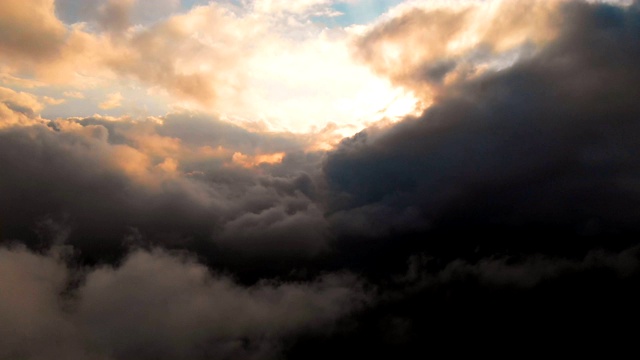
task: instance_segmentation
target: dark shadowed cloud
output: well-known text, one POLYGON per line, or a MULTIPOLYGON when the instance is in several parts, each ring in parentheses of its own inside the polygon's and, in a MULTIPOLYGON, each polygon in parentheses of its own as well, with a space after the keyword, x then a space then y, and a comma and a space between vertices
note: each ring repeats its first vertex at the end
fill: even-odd
MULTIPOLYGON (((481 340, 494 349, 509 343, 527 349, 546 343, 545 339, 575 334, 584 342, 626 334, 621 323, 638 320, 640 172, 640 6, 579 2, 536 1, 532 3, 503 1, 490 12, 477 3, 447 9, 409 8, 364 29, 353 52, 376 72, 421 96, 427 110, 394 123, 373 125, 328 151, 315 151, 314 134, 253 131, 209 115, 180 110, 161 117, 105 117, 45 119, 38 115, 46 99, 0 86, 0 359, 221 359, 324 358, 336 356, 405 358, 416 352, 424 355, 451 342, 461 345, 481 340), (459 42, 471 29, 479 34, 474 42, 459 42)), ((133 55, 153 55, 153 66, 127 57, 114 58, 111 65, 123 73, 193 96, 211 97, 198 88, 199 76, 174 73, 173 60, 158 55, 175 50, 186 36, 175 19, 124 37, 131 20, 127 1, 108 1, 91 20, 111 31, 115 43, 139 45, 133 55)), ((37 57, 42 50, 27 49, 15 56, 37 57)), ((14 42, 4 39, 0 47, 11 50, 14 42)), ((38 3, 50 12, 51 1, 38 3)))
POLYGON ((417 118, 409 118, 392 128, 367 130, 343 142, 338 150, 330 154, 324 167, 333 196, 329 210, 334 224, 361 235, 386 236, 391 231, 412 231, 429 228, 433 231, 481 233, 504 232, 531 233, 552 231, 566 235, 638 234, 637 219, 640 214, 640 195, 638 191, 638 147, 635 139, 640 133, 637 83, 640 79, 639 15, 637 10, 604 5, 595 6, 582 3, 569 3, 562 10, 567 19, 559 38, 532 57, 523 60, 504 70, 487 72, 473 79, 445 88, 430 108, 417 118))
POLYGON ((256 359, 271 358, 279 353, 287 338, 300 333, 327 332, 338 318, 363 306, 368 298, 358 279, 348 274, 330 274, 305 283, 262 282, 250 287, 242 287, 226 276, 211 274, 207 268, 182 255, 155 251, 136 251, 130 254, 118 268, 105 267, 83 270, 67 268, 56 254, 37 255, 20 247, 0 249, 0 268, 4 274, 0 289, 0 335, 0 358, 49 359, 53 357, 71 359, 256 359), (83 277, 71 294, 65 292, 71 279, 78 276, 83 277))
POLYGON ((112 121, 96 118, 56 121, 49 126, 13 127, 2 132, 0 163, 8 172, 0 181, 1 200, 7 205, 2 212, 4 236, 10 239, 30 240, 31 245, 47 246, 51 241, 36 230, 43 221, 60 223, 69 229, 66 241, 90 252, 117 249, 133 238, 143 242, 158 242, 168 246, 189 247, 199 241, 248 253, 280 254, 312 254, 324 248, 326 222, 316 202, 314 174, 299 168, 287 168, 289 160, 278 164, 277 169, 282 175, 270 174, 271 163, 256 164, 257 168, 245 168, 245 163, 237 160, 262 154, 296 152, 306 144, 304 138, 286 135, 260 135, 214 119, 171 114, 161 124, 151 121, 112 121))

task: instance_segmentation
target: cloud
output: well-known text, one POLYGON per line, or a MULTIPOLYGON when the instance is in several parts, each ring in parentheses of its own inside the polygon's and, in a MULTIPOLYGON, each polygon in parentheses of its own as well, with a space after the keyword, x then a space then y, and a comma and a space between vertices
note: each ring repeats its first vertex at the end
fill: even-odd
MULTIPOLYGON (((182 111, 158 118, 76 118, 48 121, 38 118, 36 104, 27 105, 28 96, 7 90, 6 100, 7 117, 2 124, 19 124, 22 117, 48 126, 12 127, 0 132, 2 154, 0 162, 7 175, 0 181, 8 211, 3 211, 5 236, 35 245, 51 241, 34 230, 45 219, 67 222, 70 228, 68 242, 97 258, 102 251, 123 252, 122 242, 131 238, 170 248, 200 249, 206 258, 233 252, 227 258, 239 272, 248 258, 261 259, 267 268, 271 258, 287 257, 299 265, 305 259, 326 260, 322 256, 345 256, 338 263, 349 267, 354 241, 435 234, 463 233, 462 247, 473 249, 480 240, 467 236, 477 231, 505 235, 527 231, 534 235, 556 230, 563 234, 622 234, 635 232, 635 146, 628 136, 636 132, 633 82, 638 76, 635 66, 637 51, 633 37, 636 8, 570 3, 558 10, 569 20, 560 27, 554 40, 506 68, 488 70, 480 75, 444 85, 436 103, 420 117, 410 117, 395 126, 372 127, 327 154, 307 151, 313 141, 310 137, 286 133, 255 133, 212 117, 182 111), (30 187, 15 188, 22 179, 30 179, 30 187), (613 57, 611 61, 601 58, 595 48, 613 57), (601 34, 613 33, 615 40, 601 34)), ((574 246, 572 242, 543 243, 533 238, 508 245, 520 249, 553 251, 574 246)), ((414 81, 432 82, 453 65, 442 62, 439 69, 417 76, 414 81)), ((403 259, 416 249, 409 247, 396 256, 403 259)), ((389 245, 382 245, 371 256, 387 251, 389 245)), ((380 29, 372 31, 385 38, 380 29)))
POLYGON ((129 255, 119 267, 102 267, 77 271, 68 267, 54 254, 35 254, 20 247, 0 249, 0 267, 5 275, 0 285, 0 331, 2 335, 0 356, 33 359, 60 357, 71 359, 171 359, 180 358, 205 359, 250 358, 255 359, 276 358, 288 338, 304 333, 331 331, 331 325, 339 319, 364 305, 368 297, 355 277, 347 274, 331 274, 306 283, 287 283, 267 280, 245 288, 223 275, 212 275, 207 268, 182 255, 174 255, 161 251, 136 251, 129 255), (75 276, 83 277, 77 286, 69 283, 75 276))
POLYGON ((8 88, 0 87, 0 129, 7 127, 19 125, 23 126, 28 125, 37 124, 42 122, 39 116, 39 113, 45 106, 39 101, 37 97, 29 93, 23 92, 17 92, 8 88))
POLYGON ((102 252, 121 253, 133 233, 137 244, 157 243, 161 246, 196 249, 202 247, 202 254, 212 258, 229 251, 237 254, 221 260, 220 265, 241 268, 248 258, 259 258, 268 267, 269 259, 289 257, 296 262, 327 250, 326 224, 321 208, 316 203, 320 155, 302 155, 307 139, 289 134, 257 134, 212 118, 183 113, 147 120, 90 118, 82 119, 62 119, 31 127, 12 127, 0 132, 0 164, 8 173, 0 182, 0 191, 9 211, 0 211, 5 238, 21 240, 33 245, 49 246, 57 236, 36 230, 43 221, 64 222, 68 230, 67 242, 81 250, 88 256, 102 259, 102 252), (248 158, 269 160, 238 164, 237 153, 245 154, 248 158), (16 189, 18 179, 30 179, 30 186, 16 189), (278 154, 278 162, 270 161, 272 154, 278 154))
POLYGON ((314 336, 291 350, 288 354, 307 355, 321 359, 337 352, 364 356, 391 355, 408 356, 435 351, 451 351, 451 342, 463 341, 475 351, 479 348, 512 348, 545 347, 579 349, 585 340, 608 346, 630 335, 626 327, 619 324, 639 318, 634 304, 640 299, 634 285, 638 279, 639 254, 637 246, 618 252, 593 251, 580 258, 570 259, 559 257, 532 256, 494 257, 471 262, 460 260, 445 263, 441 258, 424 255, 411 258, 406 276, 382 293, 375 306, 357 314, 350 322, 354 327, 341 336, 314 336), (577 338, 576 342, 565 343, 568 332, 577 338), (557 345, 556 339, 562 339, 562 344, 557 345), (543 336, 539 329, 545 329, 543 336))
POLYGON ((212 94, 209 82, 203 78, 205 74, 189 69, 174 69, 175 61, 179 61, 180 47, 169 46, 151 45, 149 41, 163 42, 164 37, 181 37, 184 43, 193 47, 189 34, 177 28, 170 22, 161 23, 150 31, 143 29, 135 32, 137 36, 123 36, 124 31, 131 26, 130 14, 136 2, 115 0, 97 5, 96 16, 103 32, 98 31, 89 24, 82 22, 66 25, 56 16, 53 0, 39 0, 33 4, 26 5, 19 2, 9 1, 0 20, 0 32, 8 32, 0 43, 0 47, 5 55, 1 60, 3 64, 10 66, 12 74, 29 75, 46 82, 81 87, 101 85, 114 78, 132 76, 144 83, 153 86, 159 86, 172 93, 201 101, 210 100, 212 94))
POLYGON ((532 289, 546 282, 569 275, 601 270, 612 271, 614 277, 624 278, 636 274, 640 263, 640 254, 638 245, 615 253, 608 252, 601 250, 592 250, 581 258, 562 258, 537 255, 520 258, 501 257, 483 258, 473 263, 458 259, 449 263, 439 271, 435 272, 429 270, 429 265, 434 259, 425 254, 415 255, 409 258, 407 275, 400 279, 419 287, 433 287, 439 284, 445 284, 472 279, 483 286, 523 289, 532 289))
MULTIPOLYGON (((34 37, 57 39, 48 41, 48 56, 39 56, 27 48, 33 41, 17 42, 11 46, 25 46, 24 50, 6 51, 0 63, 7 68, 7 74, 24 82, 31 79, 51 85, 60 85, 71 91, 79 91, 100 98, 116 92, 133 99, 144 98, 149 106, 140 105, 139 113, 161 115, 170 109, 189 109, 218 115, 242 124, 247 128, 310 133, 331 132, 339 136, 350 135, 383 118, 396 118, 414 110, 416 101, 409 92, 394 88, 388 80, 376 75, 351 57, 349 50, 351 30, 321 27, 310 18, 330 11, 330 1, 297 2, 293 5, 274 1, 237 4, 213 2, 177 13, 178 2, 171 0, 153 3, 127 0, 98 1, 91 6, 67 0, 55 3, 42 1, 36 13, 45 19, 24 19, 24 25, 34 37), (55 28, 25 25, 26 23, 56 23, 55 28), (142 14, 155 13, 145 20, 142 14), (373 102, 380 104, 373 108, 368 105, 373 102)), ((56 108, 54 116, 79 116, 70 104, 56 108)), ((36 17, 23 5, 16 3, 14 11, 36 17)), ((50 97, 61 97, 55 88, 48 87, 44 92, 50 97)), ((85 110, 84 115, 103 110, 98 104, 91 104, 92 111, 85 110)), ((0 20, 7 28, 11 28, 14 17, 0 20)), ((336 142, 320 144, 326 147, 336 142)))
POLYGON ((106 100, 103 102, 99 104, 99 107, 106 110, 120 107, 122 105, 121 103, 124 98, 121 93, 117 92, 108 95, 106 100))
POLYGON ((54 0, 37 0, 28 4, 19 1, 9 0, 4 3, 5 10, 0 17, 0 34, 3 34, 0 45, 3 55, 0 62, 13 77, 21 78, 25 77, 33 83, 38 84, 87 84, 87 77, 77 72, 91 72, 95 75, 99 75, 98 62, 95 57, 98 53, 112 50, 104 38, 94 37, 86 32, 82 24, 75 26, 68 26, 58 19, 55 13, 54 0))
MULTIPOLYGON (((253 130, 225 121, 232 118, 179 109, 163 116, 73 117, 48 120, 39 115, 47 98, 0 87, 0 242, 17 245, 0 249, 0 313, 0 358, 138 359, 165 358, 325 358, 336 354, 399 357, 430 351, 449 340, 539 338, 538 328, 557 335, 612 332, 617 319, 636 319, 640 201, 638 145, 640 35, 640 7, 585 2, 464 2, 460 7, 401 7, 364 31, 355 43, 362 60, 378 73, 417 93, 428 108, 421 114, 374 124, 329 151, 314 151, 320 138, 330 139, 342 122, 305 134, 269 131, 269 116, 244 122, 265 125, 253 130)), ((175 91, 185 98, 222 98, 245 86, 231 87, 235 58, 269 23, 214 3, 139 27, 134 16, 114 17, 103 34, 89 24, 69 26, 66 33, 102 61, 99 74, 175 91), (218 68, 204 66, 199 57, 220 60, 218 68), (93 45, 107 44, 98 54, 93 45)), ((265 37, 265 47, 276 53, 299 43, 279 34, 265 37)), ((316 73, 306 66, 309 77, 347 77, 338 67, 316 73)), ((388 104, 364 96, 367 114, 388 104)), ((301 114, 312 117, 316 108, 301 100, 301 114)), ((368 118, 348 121, 351 130, 370 123, 368 118)), ((129 94, 109 88, 118 104, 129 94)), ((292 59, 312 59, 314 40, 304 54, 292 59)), ((333 59, 332 42, 326 38, 318 43, 329 44, 326 59, 333 59)), ((283 76, 285 85, 297 90, 296 80, 283 76)), ((85 89, 88 99, 102 98, 85 89)), ((275 61, 262 69, 281 66, 275 61)))
POLYGON ((7 73, 0 73, 0 81, 8 86, 14 86, 24 88, 29 88, 27 89, 42 87, 46 85, 45 83, 35 80, 26 79, 14 76, 7 73))
MULTIPOLYGON (((396 126, 386 129, 372 128, 344 141, 338 150, 330 154, 324 169, 333 192, 331 216, 339 228, 359 228, 359 234, 371 234, 370 228, 383 227, 376 236, 384 236, 394 231, 459 232, 468 236, 486 231, 490 234, 527 232, 531 234, 551 232, 562 234, 635 234, 638 230, 634 220, 640 211, 638 207, 636 144, 631 140, 638 132, 637 115, 640 111, 634 100, 639 95, 634 83, 640 79, 636 64, 640 57, 635 36, 639 15, 637 9, 574 2, 563 5, 561 12, 566 19, 557 38, 531 56, 501 70, 492 71, 444 88, 434 104, 419 117, 407 119, 396 126), (410 213, 414 219, 404 225, 391 214, 410 213), (367 219, 364 223, 352 219, 367 219)), ((414 74, 413 81, 430 82, 430 75, 426 74, 421 78, 414 74)), ((516 247, 528 242, 523 239, 510 245, 516 247)), ((481 243, 480 239, 469 239, 469 243, 481 243)))
POLYGON ((48 60, 58 55, 59 48, 64 44, 66 31, 64 24, 54 16, 54 0, 37 0, 30 3, 28 7, 22 2, 15 0, 9 0, 3 3, 4 10, 0 16, 0 49, 4 53, 21 60, 26 60, 30 61, 36 58, 48 60))
POLYGON ((524 55, 554 39, 558 31, 560 1, 548 0, 520 2, 493 0, 485 2, 471 1, 449 2, 418 2, 414 4, 404 4, 390 11, 386 18, 367 28, 355 44, 355 54, 377 72, 389 77, 396 83, 414 90, 429 102, 438 92, 443 82, 459 81, 483 72, 487 68, 503 67, 524 55))
POLYGON ((121 32, 125 30, 131 26, 130 14, 133 6, 136 2, 136 0, 110 0, 98 8, 98 22, 102 28, 108 31, 121 32))

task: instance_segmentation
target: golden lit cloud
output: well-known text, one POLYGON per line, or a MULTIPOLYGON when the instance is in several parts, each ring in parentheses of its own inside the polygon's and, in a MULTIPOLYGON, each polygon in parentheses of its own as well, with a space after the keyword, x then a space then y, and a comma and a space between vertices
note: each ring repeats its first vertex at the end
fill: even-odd
POLYGON ((247 155, 240 152, 235 152, 232 157, 232 163, 248 168, 254 167, 263 164, 274 164, 282 162, 286 154, 282 152, 269 154, 261 154, 253 156, 247 155))
POLYGON ((326 148, 376 122, 392 122, 408 114, 419 114, 445 86, 490 70, 503 68, 553 38, 557 30, 558 7, 562 0, 519 2, 502 0, 484 1, 408 1, 394 7, 371 24, 329 28, 309 19, 313 16, 329 16, 336 2, 327 0, 309 0, 292 3, 275 0, 258 0, 237 5, 213 2, 171 14, 179 7, 176 1, 163 1, 160 7, 165 14, 145 23, 140 16, 149 3, 132 0, 101 1, 84 23, 64 24, 56 15, 53 1, 39 0, 27 6, 22 2, 10 0, 0 18, 0 32, 20 28, 19 38, 13 35, 0 39, 0 47, 7 55, 0 59, 3 83, 9 86, 46 88, 43 102, 55 106, 56 117, 66 111, 70 117, 81 103, 85 114, 102 113, 118 116, 129 110, 121 107, 125 97, 139 115, 163 115, 169 110, 207 113, 256 131, 288 132, 318 136, 312 148, 326 148), (65 98, 73 101, 73 106, 60 102, 65 98))
MULTIPOLYGON (((39 10, 31 14, 21 2, 10 2, 12 19, 22 19, 21 26, 38 23, 24 33, 47 39, 47 48, 27 48, 12 52, 21 56, 2 59, 9 68, 7 75, 24 82, 21 73, 33 74, 38 81, 71 87, 63 93, 51 94, 50 98, 82 99, 89 89, 111 89, 108 93, 93 95, 105 99, 95 105, 95 111, 119 109, 125 94, 133 91, 142 92, 147 96, 162 98, 162 102, 177 109, 188 109, 215 114, 249 128, 312 134, 334 123, 341 136, 355 133, 372 121, 400 116, 414 110, 416 101, 410 93, 396 88, 386 79, 375 74, 352 58, 349 50, 351 33, 342 29, 324 29, 311 22, 289 21, 283 14, 293 14, 300 19, 330 10, 331 1, 315 0, 297 2, 293 5, 280 1, 257 1, 242 9, 228 5, 213 3, 193 8, 184 13, 172 15, 148 25, 134 25, 134 11, 144 3, 130 0, 104 1, 95 11, 96 24, 78 23, 66 26, 57 18, 51 1, 41 1, 35 4, 39 10), (36 51, 47 52, 46 63, 42 55, 36 51)), ((23 46, 16 42, 6 42, 4 48, 23 46)))
POLYGON ((439 90, 442 85, 476 75, 488 69, 504 67, 521 55, 552 40, 556 35, 558 28, 558 9, 563 0, 545 0, 523 1, 495 0, 490 1, 440 1, 428 2, 422 1, 410 2, 397 7, 375 24, 358 30, 363 34, 357 39, 355 52, 357 56, 372 67, 377 73, 390 78, 396 84, 412 89, 427 103, 439 90))
POLYGON ((17 92, 8 88, 0 87, 0 129, 12 126, 28 126, 44 122, 39 115, 44 106, 39 100, 37 96, 24 92, 17 92))
POLYGON ((106 100, 103 102, 99 104, 99 107, 106 110, 116 108, 121 106, 122 104, 121 103, 124 98, 119 92, 117 92, 108 95, 106 100))

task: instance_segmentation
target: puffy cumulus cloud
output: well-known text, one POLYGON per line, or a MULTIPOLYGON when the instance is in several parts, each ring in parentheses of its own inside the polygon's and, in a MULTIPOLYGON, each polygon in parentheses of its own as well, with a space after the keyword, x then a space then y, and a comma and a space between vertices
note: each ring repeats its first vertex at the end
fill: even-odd
MULTIPOLYGON (((229 251, 236 254, 220 261, 235 261, 243 256, 266 257, 285 254, 302 258, 338 249, 347 264, 354 250, 348 239, 377 239, 481 230, 511 233, 524 230, 537 234, 552 230, 564 234, 613 234, 637 232, 635 147, 631 134, 637 132, 634 81, 638 80, 636 29, 637 6, 626 7, 569 2, 556 11, 563 20, 554 39, 510 67, 447 84, 438 101, 420 117, 408 118, 395 126, 372 128, 348 140, 324 159, 321 152, 305 152, 313 140, 307 136, 284 133, 256 133, 211 117, 182 113, 147 119, 71 118, 48 122, 48 126, 11 127, 0 132, 0 164, 7 173, 0 181, 2 201, 11 205, 2 210, 4 236, 34 243, 50 241, 34 229, 45 219, 66 222, 69 242, 97 255, 106 248, 118 248, 123 240, 149 241, 169 247, 198 248, 209 255, 229 251)), ((6 100, 7 124, 29 112, 25 100, 6 100)), ((508 246, 570 248, 575 244, 555 242, 544 244, 538 240, 514 242, 508 246)), ((462 242, 472 249, 480 240, 467 236, 462 242)), ((201 7, 188 14, 202 13, 205 19, 211 7, 201 7)), ((24 95, 6 90, 6 99, 24 95)), ((431 82, 428 74, 414 81, 431 82)), ((370 250, 374 258, 381 252, 370 250)))
POLYGON ((274 253, 285 254, 298 254, 302 251, 314 254, 327 249, 327 239, 328 231, 322 210, 317 204, 310 203, 303 198, 292 197, 272 207, 256 212, 251 212, 240 215, 226 223, 220 238, 220 243, 261 257, 274 253))
POLYGON ((3 36, 0 45, 3 55, 0 59, 0 63, 9 76, 20 80, 24 84, 26 80, 36 84, 73 84, 79 86, 85 86, 91 78, 101 76, 99 54, 112 50, 108 41, 102 37, 92 35, 86 32, 82 24, 68 26, 57 18, 53 0, 39 0, 28 3, 10 0, 4 3, 4 10, 0 18, 0 32, 3 36), (81 72, 94 74, 88 77, 81 72))
MULTIPOLYGON (((284 132, 250 131, 215 117, 184 111, 158 117, 103 117, 40 119, 41 97, 0 89, 2 115, 0 135, 0 222, 3 242, 22 242, 40 254, 17 247, 0 251, 0 314, 0 357, 113 359, 243 357, 327 358, 331 355, 406 357, 455 341, 476 339, 505 342, 528 348, 540 345, 540 327, 561 338, 575 332, 582 343, 615 332, 619 318, 637 322, 639 181, 639 123, 640 8, 637 2, 627 5, 580 2, 493 2, 489 5, 466 4, 449 10, 426 8, 394 12, 363 36, 360 50, 369 48, 372 65, 378 60, 377 39, 390 39, 410 61, 405 77, 378 69, 409 88, 439 90, 427 111, 394 124, 374 125, 328 152, 308 151, 320 135, 331 139, 332 127, 307 135, 284 132), (440 35, 451 24, 452 42, 441 46, 444 55, 428 57, 428 36, 419 25, 428 17, 440 35), (552 30, 531 38, 529 25, 511 21, 521 9, 528 9, 552 30), (485 24, 476 18, 491 11, 505 15, 505 24, 485 24), (450 80, 450 73, 462 74, 461 58, 485 69, 450 80), (478 29, 481 40, 456 43, 468 29, 478 29), (345 273, 356 274, 375 286, 375 294, 361 290, 362 282, 345 273), (170 251, 190 251, 203 265, 170 251), (366 299, 369 305, 352 313, 366 299), (485 323, 499 329, 488 332, 485 323), (70 245, 74 251, 57 250, 70 245)), ((196 30, 208 22, 211 5, 144 27, 134 27, 104 38, 123 49, 138 40, 142 49, 183 49, 163 37, 154 40, 153 31, 177 31, 173 40, 188 47, 208 39, 196 30), (182 43, 184 26, 196 39, 182 43)), ((251 22, 256 18, 229 11, 220 16, 251 22)), ((173 60, 160 59, 158 67, 170 71, 180 68, 173 60)), ((139 69, 124 62, 122 73, 137 78, 139 69)))
POLYGON ((329 274, 306 283, 263 281, 250 286, 241 286, 228 277, 209 273, 208 269, 184 255, 174 255, 161 251, 134 251, 118 266, 81 269, 67 267, 58 255, 33 253, 21 247, 4 248, 0 250, 0 266, 3 276, 0 286, 0 334, 0 356, 4 358, 47 359, 53 357, 71 359, 219 359, 238 358, 265 359, 277 357, 288 340, 305 333, 330 332, 334 323, 342 317, 362 307, 370 299, 358 279, 348 274, 329 274))
MULTIPOLYGON (((98 29, 86 22, 78 22, 71 25, 64 24, 56 15, 53 1, 38 1, 32 4, 9 1, 0 21, 0 32, 7 32, 0 44, 4 51, 1 61, 11 75, 32 76, 49 84, 62 84, 81 88, 101 86, 115 79, 130 77, 149 86, 159 87, 170 93, 205 103, 213 98, 212 85, 213 73, 200 71, 189 64, 187 59, 193 59, 193 51, 198 51, 198 43, 191 40, 191 29, 181 22, 180 17, 139 28, 125 34, 133 25, 130 19, 136 1, 122 0, 111 0, 96 7, 96 20, 100 25, 98 29), (188 48, 190 56, 181 57, 188 48)), ((209 52, 212 61, 220 52, 209 52)), ((211 4, 212 12, 220 7, 211 4)), ((222 63, 218 61, 216 65, 219 71, 222 63)), ((216 21, 212 16, 209 20, 216 21)))
MULTIPOLYGON (((392 128, 377 130, 373 128, 343 142, 339 149, 330 155, 324 169, 334 194, 330 211, 337 227, 369 235, 371 227, 383 227, 373 237, 402 232, 428 231, 466 234, 461 241, 474 244, 494 241, 473 237, 475 232, 494 234, 546 233, 550 231, 559 234, 638 234, 636 220, 639 213, 637 144, 632 140, 640 130, 638 119, 640 108, 635 100, 640 94, 635 84, 639 79, 638 8, 568 1, 559 11, 563 19, 557 38, 533 55, 499 71, 488 71, 478 77, 448 86, 436 103, 419 117, 409 118, 392 128), (412 219, 407 225, 401 220, 412 219)), ((530 242, 524 239, 503 244, 510 247, 582 247, 571 241, 545 241, 536 237, 530 242)), ((414 80, 428 82, 430 77, 425 75, 414 80)))
POLYGON ((0 269, 4 277, 0 283, 0 318, 2 322, 0 329, 1 338, 0 356, 4 358, 47 359, 53 356, 71 359, 109 359, 105 356, 94 356, 82 345, 81 332, 73 323, 63 307, 64 300, 61 296, 69 279, 66 267, 57 258, 37 255, 19 247, 11 249, 4 247, 0 250, 0 269))
POLYGON ((350 134, 383 117, 403 115, 414 109, 415 100, 405 92, 393 88, 387 80, 374 75, 366 68, 352 59, 348 50, 350 33, 342 29, 327 29, 300 19, 329 4, 324 2, 298 2, 285 6, 277 2, 256 2, 237 8, 212 3, 207 6, 193 8, 187 13, 174 16, 143 30, 133 33, 126 43, 126 56, 116 55, 109 63, 117 72, 135 77, 152 85, 159 85, 187 99, 195 100, 199 105, 181 104, 207 111, 211 109, 250 128, 261 128, 272 131, 291 131, 299 133, 317 133, 329 128, 350 134), (372 101, 380 104, 378 108, 368 108, 372 101), (154 62, 155 66, 149 66, 149 59, 154 62))
POLYGON ((552 40, 556 35, 560 24, 558 8, 564 1, 546 0, 523 1, 493 0, 489 1, 427 2, 411 2, 396 7, 378 22, 362 30, 363 34, 355 42, 355 54, 379 73, 389 77, 399 84, 415 90, 428 102, 441 88, 442 84, 463 80, 478 74, 489 68, 503 68, 552 40))
POLYGON ((175 95, 190 100, 194 100, 202 105, 210 106, 216 95, 216 88, 231 89, 239 87, 242 79, 236 69, 242 68, 243 58, 251 53, 246 38, 257 39, 251 35, 260 30, 259 23, 256 29, 251 29, 251 21, 236 20, 235 14, 223 7, 212 4, 206 7, 197 7, 186 14, 176 15, 152 25, 148 28, 134 29, 125 37, 113 39, 117 45, 117 52, 102 57, 105 65, 119 75, 132 77, 150 86, 157 86, 175 95), (231 72, 231 76, 224 75, 231 72))
POLYGON ((63 23, 57 19, 54 13, 54 0, 36 0, 26 6, 24 2, 9 0, 3 3, 3 11, 0 17, 0 48, 4 54, 9 54, 16 57, 20 60, 32 60, 38 58, 46 61, 57 56, 60 48, 65 42, 66 29, 63 23))
MULTIPOLYGON (((54 7, 52 2, 42 2, 35 11, 24 3, 10 5, 17 13, 32 14, 20 24, 40 40, 55 37, 57 41, 47 40, 48 56, 39 56, 27 48, 34 41, 17 41, 10 46, 24 46, 25 50, 5 52, 0 62, 6 69, 7 78, 25 83, 29 80, 43 82, 49 85, 64 85, 69 92, 92 90, 95 95, 82 102, 98 111, 105 110, 95 99, 116 92, 132 98, 151 97, 172 108, 188 109, 214 113, 242 124, 248 128, 309 133, 353 134, 371 123, 387 117, 394 119, 414 110, 416 101, 409 92, 396 88, 386 79, 374 74, 366 67, 353 59, 348 50, 351 30, 339 28, 328 29, 312 20, 313 16, 326 16, 334 2, 306 1, 293 4, 276 1, 247 2, 235 5, 230 2, 212 2, 180 12, 176 1, 155 2, 151 7, 148 2, 128 0, 110 0, 87 4, 64 0, 54 7), (152 21, 143 21, 137 14, 150 7, 166 9, 152 21), (45 28, 33 24, 57 24, 45 28), (74 11, 81 13, 86 17, 73 16, 74 11), (377 104, 375 108, 369 106, 373 101, 377 104)), ((76 107, 69 104, 56 109, 56 117, 66 111, 68 116, 77 116, 70 110, 76 107)), ((151 114, 165 113, 156 104, 142 111, 151 114)), ((13 28, 13 17, 0 20, 7 29, 13 28)), ((59 97, 55 89, 49 88, 47 96, 59 97)), ((335 144, 333 140, 322 146, 335 144)))
POLYGON ((250 256, 265 259, 288 257, 298 261, 327 250, 326 223, 317 198, 320 175, 320 154, 303 152, 309 139, 288 134, 256 134, 213 118, 182 113, 155 119, 101 118, 60 119, 33 126, 12 126, 0 131, 0 163, 7 173, 0 181, 0 198, 9 205, 0 214, 4 239, 18 239, 39 246, 60 242, 54 231, 41 231, 42 225, 47 222, 65 229, 65 239, 86 254, 88 259, 101 261, 103 252, 115 254, 122 250, 123 243, 133 242, 139 244, 155 243, 162 246, 194 249, 203 247, 202 252, 208 259, 221 258, 220 266, 236 266, 250 256), (234 252, 236 256, 225 259, 224 252, 234 252), (28 186, 17 186, 22 180, 28 178, 28 186))
POLYGON ((8 88, 0 87, 0 129, 5 127, 30 125, 40 123, 44 121, 40 118, 39 113, 44 107, 37 97, 29 93, 23 92, 17 92, 8 88))

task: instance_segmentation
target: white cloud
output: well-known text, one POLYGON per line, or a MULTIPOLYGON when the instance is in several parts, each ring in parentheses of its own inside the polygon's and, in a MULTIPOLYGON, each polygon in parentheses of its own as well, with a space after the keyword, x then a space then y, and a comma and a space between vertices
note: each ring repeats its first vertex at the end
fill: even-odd
MULTIPOLYGON (((339 29, 330 30, 307 20, 308 15, 329 12, 332 0, 311 0, 291 3, 278 0, 259 0, 242 9, 214 2, 194 8, 185 13, 172 15, 151 24, 133 26, 132 14, 143 2, 115 1, 101 3, 107 16, 103 33, 95 32, 102 28, 82 23, 63 28, 50 7, 42 6, 42 12, 55 29, 32 28, 34 34, 44 33, 59 39, 48 53, 51 59, 45 62, 33 55, 34 49, 21 51, 33 61, 26 63, 11 60, 11 72, 26 71, 35 74, 36 80, 51 84, 60 84, 85 91, 92 90, 92 98, 103 95, 106 99, 97 105, 95 111, 119 108, 124 97, 138 98, 129 93, 138 92, 144 96, 161 99, 162 106, 202 111, 235 121, 257 131, 290 131, 300 133, 331 131, 340 135, 350 135, 362 129, 369 123, 388 116, 400 116, 412 111, 415 101, 411 95, 396 88, 386 79, 373 73, 352 58, 350 51, 352 33, 339 29), (114 88, 113 84, 120 84, 121 88, 114 88)), ((142 112, 160 115, 164 112, 157 107, 142 112)), ((52 90, 46 96, 59 99, 60 94, 52 90)), ((68 92, 64 96, 81 99, 76 92, 68 92)), ((58 106, 54 116, 59 116, 66 107, 58 106)), ((174 9, 175 3, 168 1, 163 8, 174 9)), ((73 106, 66 116, 76 116, 73 106)))

